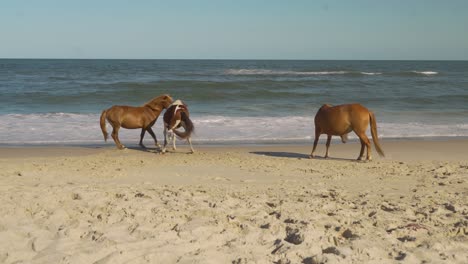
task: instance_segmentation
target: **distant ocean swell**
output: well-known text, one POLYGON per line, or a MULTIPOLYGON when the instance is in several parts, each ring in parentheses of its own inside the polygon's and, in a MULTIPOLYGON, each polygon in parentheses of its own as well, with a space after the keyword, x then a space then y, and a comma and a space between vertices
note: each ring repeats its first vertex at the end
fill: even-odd
MULTIPOLYGON (((224 144, 235 143, 269 143, 280 142, 284 143, 293 142, 311 142, 313 135, 313 116, 257 117, 232 117, 212 115, 194 116, 193 120, 196 127, 196 133, 193 140, 198 143, 224 144)), ((99 114, 50 113, 48 114, 16 114, 0 115, 0 144, 105 144, 99 125, 99 114)), ((389 123, 381 122, 377 124, 380 138, 449 137, 459 136, 468 137, 468 123, 452 125, 440 124, 428 124, 412 122, 406 123, 389 123)), ((133 130, 121 129, 120 134, 121 140, 128 145, 136 145, 139 138, 139 130, 133 130)), ((157 121, 154 129, 159 140, 163 140, 161 119, 157 121)), ((147 135, 145 144, 152 145, 152 139, 147 135)), ((352 132, 350 138, 356 138, 352 132)), ((107 129, 111 131, 110 124, 107 129)))
MULTIPOLYGON (((2 93, 1 102, 15 102, 14 108, 33 108, 36 104, 38 110, 42 108, 51 112, 75 112, 66 109, 73 107, 87 106, 80 111, 97 112, 110 105, 119 104, 133 105, 137 106, 143 104, 158 94, 168 93, 177 98, 182 98, 188 102, 200 106, 211 104, 229 103, 234 106, 247 109, 257 102, 262 102, 265 109, 282 104, 284 108, 301 110, 304 106, 319 105, 324 103, 343 102, 365 102, 369 107, 382 106, 390 103, 432 108, 442 104, 449 106, 455 103, 462 105, 468 101, 468 95, 458 91, 450 93, 428 88, 427 84, 432 81, 413 82, 421 85, 412 87, 412 92, 401 92, 401 86, 395 86, 390 89, 380 90, 376 87, 366 88, 367 83, 362 82, 362 88, 356 89, 351 89, 340 83, 324 80, 308 80, 304 81, 290 80, 273 81, 265 80, 233 81, 197 81, 191 80, 177 81, 142 82, 119 82, 107 84, 82 85, 75 90, 71 88, 66 90, 55 89, 31 90, 24 91, 20 94, 14 92, 2 93), (355 96, 359 90, 359 97, 355 96)), ((446 85, 440 83, 429 83, 439 85, 446 85)), ((219 105, 215 105, 216 108, 220 111, 219 105)), ((358 80, 354 85, 360 85, 358 80)), ((261 111, 256 114, 266 114, 261 111)))

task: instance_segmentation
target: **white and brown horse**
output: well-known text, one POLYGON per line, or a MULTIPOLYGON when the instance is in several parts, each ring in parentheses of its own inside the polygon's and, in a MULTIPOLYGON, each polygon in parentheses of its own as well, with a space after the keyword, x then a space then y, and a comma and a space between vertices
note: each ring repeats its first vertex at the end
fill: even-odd
POLYGON ((358 160, 363 160, 364 148, 367 147, 367 160, 371 160, 371 146, 370 141, 366 134, 367 127, 370 123, 371 128, 371 132, 375 147, 380 156, 384 156, 384 153, 379 143, 377 132, 376 119, 373 113, 363 106, 359 104, 349 104, 334 106, 324 104, 318 111, 315 116, 315 138, 313 148, 310 157, 313 158, 318 141, 321 134, 327 134, 326 151, 325 158, 329 157, 329 148, 332 136, 340 136, 344 144, 347 139, 347 134, 354 131, 359 138, 361 143, 361 148, 358 160))
POLYGON ((187 105, 180 100, 176 100, 166 111, 163 117, 164 123, 164 136, 165 140, 162 152, 165 153, 168 140, 168 136, 172 140, 173 146, 173 150, 176 150, 175 139, 176 141, 175 135, 182 139, 187 139, 190 146, 191 152, 194 153, 191 140, 191 135, 194 130, 194 126, 192 122, 189 117, 189 113, 187 105), (185 132, 181 132, 176 130, 176 128, 184 127, 185 132))
POLYGON ((154 98, 150 101, 142 106, 138 107, 128 106, 113 106, 103 111, 100 118, 100 125, 105 141, 107 141, 108 135, 106 128, 106 120, 112 125, 113 130, 111 135, 119 149, 126 148, 121 143, 118 136, 118 132, 121 127, 129 129, 134 129, 141 128, 140 140, 139 145, 144 147, 143 142, 142 143, 146 130, 153 137, 156 146, 160 147, 157 141, 157 139, 152 129, 152 127, 158 118, 163 109, 167 108, 173 103, 173 98, 166 94, 154 98))

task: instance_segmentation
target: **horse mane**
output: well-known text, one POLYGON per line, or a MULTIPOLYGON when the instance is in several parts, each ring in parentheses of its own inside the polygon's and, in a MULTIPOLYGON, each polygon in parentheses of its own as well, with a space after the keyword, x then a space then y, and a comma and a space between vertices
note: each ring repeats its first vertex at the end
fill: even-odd
POLYGON ((175 106, 179 105, 187 107, 185 106, 187 106, 182 100, 178 99, 174 101, 173 102, 171 105, 172 106, 176 105, 175 106))
POLYGON ((330 104, 324 104, 320 107, 319 111, 321 109, 326 109, 332 107, 332 105, 330 104))
POLYGON ((167 94, 166 94, 155 97, 143 105, 143 107, 148 107, 152 108, 153 106, 158 104, 163 101, 168 100, 166 99, 170 98, 172 102, 172 98, 167 94))

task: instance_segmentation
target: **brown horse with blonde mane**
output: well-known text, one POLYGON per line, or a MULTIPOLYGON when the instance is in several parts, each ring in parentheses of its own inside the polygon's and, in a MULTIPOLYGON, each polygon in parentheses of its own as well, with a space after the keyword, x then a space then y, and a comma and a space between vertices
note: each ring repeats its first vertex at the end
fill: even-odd
POLYGON ((191 150, 191 154, 195 152, 192 146, 191 135, 194 130, 194 126, 192 122, 189 117, 189 113, 187 105, 180 100, 176 100, 166 111, 163 117, 164 123, 164 138, 165 136, 164 146, 161 152, 165 153, 168 140, 168 133, 173 145, 173 150, 176 150, 175 139, 176 141, 175 135, 182 139, 187 139, 191 150), (181 133, 175 129, 183 127, 185 131, 181 133))
POLYGON ((118 136, 118 132, 121 127, 128 129, 134 129, 141 128, 140 140, 139 145, 145 147, 143 144, 143 140, 146 130, 153 137, 156 146, 159 147, 156 136, 151 128, 157 120, 162 110, 168 108, 171 104, 173 100, 169 95, 165 94, 154 98, 142 106, 137 107, 129 106, 120 106, 116 105, 103 111, 100 118, 100 125, 105 141, 107 141, 108 135, 106 128, 106 120, 112 125, 113 129, 111 136, 119 149, 126 148, 121 143, 118 136))
POLYGON ((327 134, 326 151, 325 158, 328 158, 331 139, 333 135, 341 137, 343 143, 346 143, 348 133, 354 131, 359 138, 361 143, 361 148, 358 160, 362 160, 364 156, 364 148, 367 147, 367 160, 371 160, 371 144, 369 139, 366 134, 367 127, 370 123, 371 128, 371 132, 375 147, 380 156, 384 156, 384 153, 378 141, 376 119, 373 113, 363 106, 359 104, 349 104, 333 106, 326 104, 320 108, 315 116, 315 138, 313 148, 310 157, 313 158, 318 141, 321 134, 327 134))

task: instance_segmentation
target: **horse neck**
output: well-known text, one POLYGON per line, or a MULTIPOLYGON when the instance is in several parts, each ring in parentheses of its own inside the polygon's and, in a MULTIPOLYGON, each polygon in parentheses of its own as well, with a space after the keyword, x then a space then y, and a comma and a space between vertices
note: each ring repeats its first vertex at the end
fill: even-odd
POLYGON ((147 104, 143 107, 145 107, 151 110, 153 113, 158 114, 162 112, 163 108, 162 106, 158 105, 147 104))

